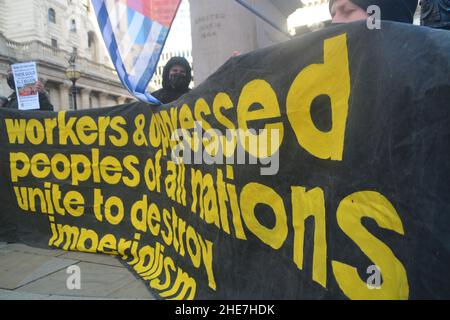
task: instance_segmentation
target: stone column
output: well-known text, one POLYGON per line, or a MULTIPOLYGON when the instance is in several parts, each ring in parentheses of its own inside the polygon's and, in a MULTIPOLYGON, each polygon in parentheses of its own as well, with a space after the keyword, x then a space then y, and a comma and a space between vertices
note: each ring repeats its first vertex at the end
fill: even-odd
POLYGON ((69 95, 71 87, 72 86, 68 83, 64 82, 59 85, 59 88, 60 100, 58 105, 56 105, 54 103, 55 111, 65 110, 69 110, 69 95))
POLYGON ((116 98, 116 101, 118 105, 125 104, 126 102, 126 97, 122 96, 120 96, 116 98))
POLYGON ((108 94, 104 93, 100 93, 99 96, 99 102, 100 106, 98 107, 106 107, 110 105, 109 101, 108 100, 108 94))
POLYGON ((60 96, 58 88, 58 86, 53 83, 49 83, 49 79, 45 77, 39 77, 38 79, 42 84, 44 86, 45 94, 49 100, 52 105, 53 105, 55 110, 59 108, 59 104, 60 96))
MULTIPOLYGON (((212 0, 190 0, 190 9, 192 41, 193 68, 195 75, 195 84, 200 83, 213 73, 219 67, 232 56, 235 50, 243 54, 253 50, 287 40, 287 37, 234 1, 212 0)), ((292 0, 274 1, 264 0, 250 1, 257 11, 287 31, 286 17, 274 6, 274 2, 292 3, 292 0)), ((300 7, 300 1, 296 0, 298 4, 300 7)))
POLYGON ((91 90, 87 88, 80 88, 81 102, 81 106, 80 104, 79 109, 89 109, 90 107, 89 100, 91 92, 91 90))

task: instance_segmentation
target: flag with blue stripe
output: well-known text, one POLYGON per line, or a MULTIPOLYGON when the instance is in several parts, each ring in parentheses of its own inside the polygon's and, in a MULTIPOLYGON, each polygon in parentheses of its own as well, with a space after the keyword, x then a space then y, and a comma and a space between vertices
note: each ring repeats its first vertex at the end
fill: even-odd
POLYGON ((181 0, 92 0, 99 26, 108 51, 121 81, 131 94, 140 100, 154 104, 159 105, 162 103, 145 90, 153 75, 173 21, 180 4, 181 0))

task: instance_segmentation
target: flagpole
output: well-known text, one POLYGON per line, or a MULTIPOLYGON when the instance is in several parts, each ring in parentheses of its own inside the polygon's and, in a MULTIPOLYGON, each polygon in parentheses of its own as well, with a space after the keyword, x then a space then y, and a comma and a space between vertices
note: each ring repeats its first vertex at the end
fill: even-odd
POLYGON ((282 29, 277 25, 266 17, 260 13, 252 7, 246 3, 242 0, 234 0, 238 3, 253 13, 261 19, 286 36, 290 39, 292 39, 292 36, 287 32, 282 29))

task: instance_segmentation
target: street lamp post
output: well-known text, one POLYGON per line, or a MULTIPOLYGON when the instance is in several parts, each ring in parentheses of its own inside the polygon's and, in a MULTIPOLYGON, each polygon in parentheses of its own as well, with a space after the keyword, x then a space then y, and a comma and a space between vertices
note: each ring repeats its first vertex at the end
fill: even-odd
POLYGON ((67 68, 65 73, 67 78, 72 81, 72 95, 74 110, 77 110, 77 102, 76 95, 77 97, 76 81, 80 79, 81 75, 77 68, 75 63, 76 57, 76 52, 74 51, 71 55, 69 61, 70 65, 69 68, 67 68))

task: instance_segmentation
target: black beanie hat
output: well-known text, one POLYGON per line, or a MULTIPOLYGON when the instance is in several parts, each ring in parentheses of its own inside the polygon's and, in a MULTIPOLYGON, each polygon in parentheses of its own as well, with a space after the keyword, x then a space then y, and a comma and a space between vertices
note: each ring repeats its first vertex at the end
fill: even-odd
MULTIPOLYGON (((409 23, 413 23, 413 17, 418 5, 418 0, 349 0, 353 3, 361 8, 366 11, 368 7, 372 5, 376 5, 380 7, 381 11, 381 19, 399 22, 409 23)), ((331 8, 335 0, 330 0, 329 4, 331 13, 331 8)))

